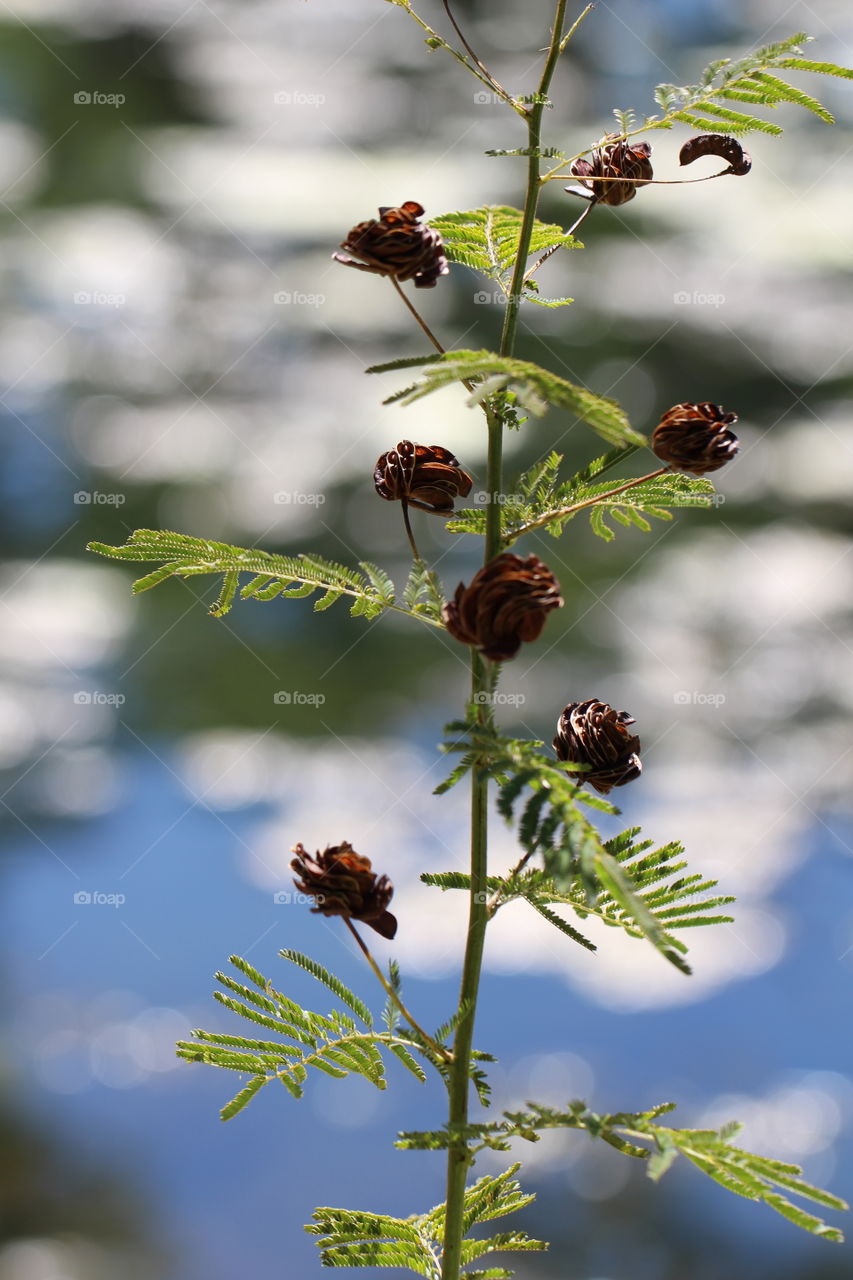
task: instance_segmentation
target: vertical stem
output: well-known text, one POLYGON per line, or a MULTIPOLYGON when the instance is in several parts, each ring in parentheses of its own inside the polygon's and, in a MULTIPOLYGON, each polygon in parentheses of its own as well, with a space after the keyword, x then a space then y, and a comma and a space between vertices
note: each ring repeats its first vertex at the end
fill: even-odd
MULTIPOLYGON (((450 1130, 468 1125, 471 1054, 488 911, 487 878, 488 783, 475 766, 471 775, 471 877, 468 927, 459 1003, 469 1010, 458 1025, 453 1048, 454 1059, 448 1074, 450 1130)), ((445 1231, 441 1280, 460 1279, 463 1206, 467 1173, 471 1160, 468 1140, 463 1136, 450 1141, 448 1152, 445 1231)), ((513 354, 522 288, 541 184, 538 154, 531 154, 528 164, 526 196, 511 289, 505 315, 500 351, 503 356, 513 354)), ((501 551, 502 442, 503 422, 499 411, 488 409, 488 444, 485 564, 501 551)), ((493 713, 487 696, 492 688, 490 665, 475 652, 472 658, 472 700, 481 723, 488 723, 493 713)), ((568 0, 557 0, 550 44, 538 91, 546 95, 558 59, 568 0)), ((527 113, 529 147, 538 153, 544 103, 534 103, 527 113)))

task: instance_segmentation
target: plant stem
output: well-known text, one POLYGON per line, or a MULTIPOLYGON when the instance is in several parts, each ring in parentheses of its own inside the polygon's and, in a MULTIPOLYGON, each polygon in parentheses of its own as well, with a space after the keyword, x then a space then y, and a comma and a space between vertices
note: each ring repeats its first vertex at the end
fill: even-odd
POLYGON ((444 354, 446 349, 434 334, 408 297, 395 277, 392 275, 388 277, 407 308, 434 347, 439 353, 444 354))
POLYGON ((422 558, 419 552, 411 526, 408 511, 408 502, 404 497, 401 501, 402 512, 404 524, 407 536, 416 562, 422 562, 422 558))
POLYGON ((452 25, 464 48, 476 66, 494 87, 497 94, 511 106, 514 101, 512 96, 496 79, 476 54, 468 42, 455 17, 450 7, 449 0, 443 0, 443 6, 452 25))
POLYGON ((348 917, 343 917, 347 926, 365 957, 370 967, 389 997, 403 1017, 425 1042, 438 1059, 448 1062, 452 1061, 453 1055, 440 1045, 420 1026, 389 982, 372 956, 368 948, 348 917))
POLYGON ((567 507, 554 510, 546 513, 535 520, 522 525, 512 532, 512 541, 524 534, 548 524, 553 520, 568 517, 583 509, 593 505, 599 504, 647 481, 653 480, 670 471, 670 466, 665 466, 653 472, 631 480, 611 490, 567 507))
MULTIPOLYGON (((488 782, 476 765, 471 771, 471 874, 468 929, 459 1000, 468 1010, 456 1029, 453 1060, 448 1077, 450 1127, 464 1130, 469 1118, 470 1065, 488 911, 487 888, 488 782)), ((500 351, 503 356, 513 354, 523 282, 540 190, 539 149, 544 102, 534 102, 527 111, 528 144, 532 152, 528 161, 526 198, 512 283, 504 320, 500 351)), ((444 1246, 442 1253, 442 1280, 460 1280, 464 1192, 472 1156, 465 1136, 452 1140, 448 1149, 444 1246)), ((500 552, 501 544, 502 450, 503 420, 498 408, 487 407, 488 439, 486 530, 484 564, 500 552)), ((487 724, 493 714, 487 696, 493 685, 489 664, 475 651, 472 656, 471 696, 481 723, 487 724)), ((560 52, 567 0, 557 0, 551 40, 537 93, 547 94, 560 52)))

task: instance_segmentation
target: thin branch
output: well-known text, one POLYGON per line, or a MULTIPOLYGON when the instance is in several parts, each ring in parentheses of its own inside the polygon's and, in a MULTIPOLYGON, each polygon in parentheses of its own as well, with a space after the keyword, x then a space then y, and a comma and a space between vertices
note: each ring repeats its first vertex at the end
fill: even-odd
POLYGON ((419 1024, 404 1004, 397 993, 385 977, 360 935, 355 928, 348 916, 342 917, 375 975, 388 996, 408 1023, 423 1040, 437 1057, 448 1063, 453 1061, 453 1054, 443 1046, 438 1044, 419 1024))
POLYGON ((454 29, 466 51, 475 64, 493 86, 497 94, 506 102, 515 102, 511 94, 501 85, 476 54, 469 43, 459 25, 450 7, 449 0, 443 0, 444 9, 454 29))
POLYGON ((670 466, 665 466, 655 471, 631 480, 611 490, 567 507, 550 511, 534 520, 520 526, 509 536, 503 537, 504 544, 508 545, 522 535, 547 524, 554 520, 568 517, 583 509, 603 502, 643 483, 657 478, 671 470, 670 466))
MULTIPOLYGON (((524 277, 523 284, 527 283, 546 261, 564 245, 556 244, 546 250, 532 267, 527 272, 524 277)), ((570 237, 582 223, 587 216, 591 209, 597 201, 592 197, 584 211, 565 234, 570 237)))
POLYGON ((423 560, 419 552, 411 526, 408 511, 408 503, 405 497, 402 497, 401 503, 404 525, 409 542, 416 562, 423 563, 423 560))
POLYGON ((442 354, 446 354, 446 349, 434 334, 400 285, 395 276, 391 275, 388 277, 407 308, 436 350, 442 354))

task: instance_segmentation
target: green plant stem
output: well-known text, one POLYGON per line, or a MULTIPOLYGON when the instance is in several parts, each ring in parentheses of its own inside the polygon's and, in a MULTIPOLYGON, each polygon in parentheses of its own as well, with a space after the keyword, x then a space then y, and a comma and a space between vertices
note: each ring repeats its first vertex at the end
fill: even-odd
MULTIPOLYGON (((488 782, 476 765, 471 774, 471 877, 468 928, 460 992, 460 1006, 467 1010, 457 1027, 448 1081, 450 1126, 463 1128, 469 1123, 470 1065, 488 911, 487 878, 488 782)), ((511 355, 514 349, 522 287, 540 189, 539 149, 544 102, 533 103, 526 113, 530 151, 525 202, 517 255, 501 340, 500 354, 511 355)), ((444 1245, 442 1253, 442 1280, 460 1280, 464 1192, 472 1156, 467 1138, 452 1141, 448 1148, 444 1245)), ((488 440, 485 564, 501 551, 500 502, 502 495, 502 418, 498 409, 490 406, 487 410, 488 440)), ((482 723, 487 723, 492 713, 488 698, 493 686, 489 664, 475 651, 472 656, 472 702, 482 723)), ((546 95, 560 54, 567 0, 557 0, 551 40, 537 93, 546 95)))
POLYGON ((353 925, 349 917, 344 917, 345 922, 373 972, 384 989, 389 998, 403 1017, 425 1042, 437 1059, 447 1062, 452 1061, 453 1055, 440 1045, 420 1026, 384 975, 358 932, 353 925))

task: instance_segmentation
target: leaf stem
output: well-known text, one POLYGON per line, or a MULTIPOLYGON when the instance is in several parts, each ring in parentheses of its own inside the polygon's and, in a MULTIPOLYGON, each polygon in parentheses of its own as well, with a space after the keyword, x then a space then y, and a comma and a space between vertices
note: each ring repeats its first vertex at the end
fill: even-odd
POLYGON ((448 17, 464 48, 476 66, 485 76, 494 88, 497 94, 510 105, 514 105, 514 100, 509 92, 501 85, 476 54, 467 40, 456 19, 450 7, 449 0, 443 0, 443 6, 448 17))
POLYGON ((392 275, 388 277, 407 308, 434 347, 439 353, 444 354, 446 349, 434 334, 400 285, 395 276, 392 275))
MULTIPOLYGON (((470 1065, 488 912, 487 875, 488 781, 476 763, 471 772, 471 871, 468 928, 460 992, 460 1006, 468 1010, 458 1024, 454 1041, 454 1059, 448 1078, 450 1131, 464 1133, 469 1122, 470 1065)), ((539 148, 545 99, 561 50, 567 0, 557 0, 551 39, 535 100, 526 111, 530 154, 528 161, 526 196, 515 264, 501 339, 500 355, 513 354, 523 282, 540 191, 539 148)), ((467 1172, 473 1158, 467 1138, 452 1140, 448 1147, 444 1247, 442 1253, 441 1280, 459 1280, 462 1260, 463 1210, 467 1172)), ((488 563, 501 549, 502 450, 503 418, 494 403, 486 405, 488 440, 486 529, 484 563, 488 563)), ((491 665, 475 651, 472 655, 471 696, 481 724, 491 723, 492 709, 487 696, 493 686, 491 665)))
POLYGON ((343 917, 348 928, 355 939, 367 962, 388 996, 404 1018, 423 1040, 438 1058, 448 1063, 452 1062, 454 1055, 444 1047, 438 1044, 419 1024, 388 981, 349 917, 343 917))
POLYGON ((505 537, 504 541, 507 545, 522 535, 547 524, 554 520, 568 517, 583 509, 605 501, 643 483, 657 478, 670 471, 670 466, 665 466, 653 472, 631 480, 613 489, 594 497, 575 504, 548 512, 534 520, 520 526, 512 532, 511 540, 505 537))
POLYGON ((401 501, 402 512, 405 529, 413 554, 415 562, 424 563, 418 549, 414 536, 411 525, 408 512, 408 503, 405 497, 401 501))

